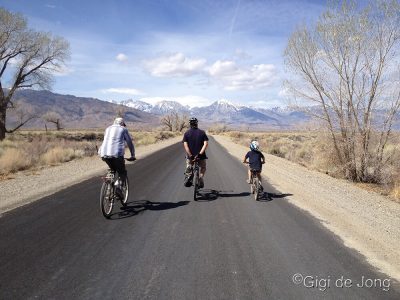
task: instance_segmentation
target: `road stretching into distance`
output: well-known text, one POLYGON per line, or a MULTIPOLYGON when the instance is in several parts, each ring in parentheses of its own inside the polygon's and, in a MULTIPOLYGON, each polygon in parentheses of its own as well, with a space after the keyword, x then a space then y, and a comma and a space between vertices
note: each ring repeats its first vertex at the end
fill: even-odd
MULTIPOLYGON (((249 185, 245 182, 247 168, 211 138, 207 153, 209 158, 204 190, 199 201, 192 201, 193 188, 183 187, 184 157, 182 144, 175 144, 127 166, 132 189, 127 207, 123 210, 118 203, 110 220, 105 219, 101 213, 98 200, 101 183, 100 177, 90 179, 20 208, 4 214, 0 218, 0 299, 322 299, 338 298, 359 299, 400 299, 399 284, 392 279, 388 288, 388 276, 373 269, 359 253, 345 247, 339 238, 328 231, 315 218, 287 202, 285 191, 276 191, 264 181, 264 188, 270 195, 257 203, 249 193, 249 185)), ((268 169, 268 162, 263 166, 268 169)))

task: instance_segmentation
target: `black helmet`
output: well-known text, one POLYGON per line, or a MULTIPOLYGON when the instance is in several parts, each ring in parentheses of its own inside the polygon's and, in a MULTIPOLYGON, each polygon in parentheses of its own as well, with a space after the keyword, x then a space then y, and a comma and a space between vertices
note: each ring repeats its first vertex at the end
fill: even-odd
POLYGON ((189 123, 191 127, 197 127, 198 123, 198 122, 197 118, 192 117, 192 118, 189 119, 189 123))

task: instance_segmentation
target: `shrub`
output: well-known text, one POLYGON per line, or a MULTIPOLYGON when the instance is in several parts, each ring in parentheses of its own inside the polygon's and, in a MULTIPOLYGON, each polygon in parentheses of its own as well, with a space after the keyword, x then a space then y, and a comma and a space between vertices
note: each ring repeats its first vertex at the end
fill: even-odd
POLYGON ((24 151, 20 149, 8 148, 3 151, 3 153, 0 158, 0 173, 2 174, 6 174, 16 172, 22 170, 28 169, 31 165, 31 161, 24 151))
POLYGON ((50 165, 59 163, 64 162, 66 162, 78 157, 80 153, 76 153, 72 148, 68 148, 56 147, 47 151, 42 157, 42 161, 46 164, 50 164, 50 165))

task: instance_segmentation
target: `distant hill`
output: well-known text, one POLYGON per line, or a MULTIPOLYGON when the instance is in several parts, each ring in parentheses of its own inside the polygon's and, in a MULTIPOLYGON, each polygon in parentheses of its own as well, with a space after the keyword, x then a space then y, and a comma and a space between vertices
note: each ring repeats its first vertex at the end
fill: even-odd
MULTIPOLYGON (((125 120, 132 125, 141 126, 159 126, 159 118, 152 114, 133 108, 92 98, 78 97, 71 95, 64 95, 53 93, 49 91, 26 90, 18 90, 14 95, 14 102, 17 106, 19 110, 28 111, 38 116, 42 116, 49 112, 54 112, 60 115, 62 124, 64 128, 102 128, 111 124, 119 111, 123 110, 125 120)), ((7 117, 7 126, 10 128, 18 122, 19 115, 13 110, 9 110, 7 117)), ((44 128, 46 122, 41 118, 36 118, 25 125, 24 128, 44 128)), ((52 125, 48 124, 50 129, 52 125)))
MULTIPOLYGON (((201 107, 193 107, 185 106, 176 101, 162 100, 153 105, 143 101, 131 99, 117 103, 112 101, 108 102, 93 98, 78 97, 71 95, 63 95, 46 91, 28 90, 16 91, 14 101, 17 106, 38 116, 42 116, 49 112, 60 114, 63 128, 104 128, 111 123, 119 111, 123 111, 128 125, 143 128, 160 126, 160 117, 173 112, 197 117, 202 127, 206 128, 214 124, 224 124, 233 129, 263 130, 267 129, 280 130, 290 130, 304 128, 313 121, 311 117, 302 111, 291 108, 274 107, 269 109, 234 104, 225 100, 216 101, 210 105, 201 107)), ((19 115, 9 109, 7 117, 7 127, 12 128, 18 121, 19 115)), ((27 124, 24 128, 45 128, 45 121, 41 118, 37 118, 27 124)), ((379 111, 374 122, 382 124, 384 111, 379 111)), ((393 130, 400 130, 400 114, 393 126, 393 130)), ((49 129, 54 127, 53 123, 48 125, 49 129)))

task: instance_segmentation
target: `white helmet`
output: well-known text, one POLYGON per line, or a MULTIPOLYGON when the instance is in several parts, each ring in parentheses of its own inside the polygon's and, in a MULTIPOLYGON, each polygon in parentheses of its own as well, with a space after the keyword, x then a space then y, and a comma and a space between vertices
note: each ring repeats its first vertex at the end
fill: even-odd
POLYGON ((251 141, 250 145, 250 149, 253 150, 257 150, 255 151, 259 150, 259 145, 258 141, 254 140, 252 141, 251 141))
POLYGON ((126 126, 126 125, 123 118, 121 117, 117 117, 114 121, 114 125, 117 125, 126 126))

